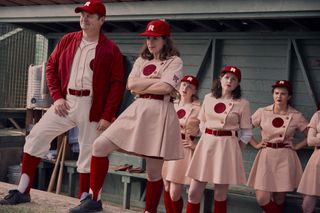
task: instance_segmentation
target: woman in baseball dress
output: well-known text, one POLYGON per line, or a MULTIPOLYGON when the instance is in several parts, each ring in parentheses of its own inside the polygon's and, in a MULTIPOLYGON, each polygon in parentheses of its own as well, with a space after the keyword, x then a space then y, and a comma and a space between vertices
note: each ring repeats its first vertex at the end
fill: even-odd
POLYGON ((246 180, 241 151, 252 137, 252 125, 250 119, 250 109, 249 102, 241 97, 241 90, 240 86, 241 76, 241 70, 234 66, 225 66, 221 72, 219 79, 213 82, 212 93, 206 95, 199 114, 200 128, 203 133, 195 150, 195 151, 186 175, 192 178, 189 190, 187 208, 186 213, 198 213, 200 209, 200 201, 207 182, 214 183, 214 213, 226 213, 227 209, 227 192, 230 184, 245 184, 246 180), (242 135, 238 139, 238 132, 242 135))
POLYGON ((189 185, 191 180, 190 178, 185 176, 187 169, 192 157, 194 150, 196 146, 195 138, 199 133, 199 122, 198 116, 200 109, 200 103, 196 95, 198 87, 198 82, 197 78, 193 76, 187 75, 182 78, 180 87, 179 92, 182 99, 174 101, 174 106, 178 116, 180 124, 181 132, 182 143, 184 147, 184 158, 180 160, 174 161, 165 161, 162 172, 163 177, 164 181, 164 202, 166 210, 166 213, 181 213, 183 208, 183 200, 181 194, 183 189, 183 185, 189 185))
POLYGON ((303 213, 313 213, 316 205, 317 198, 320 197, 320 111, 317 111, 312 117, 310 122, 308 126, 309 128, 307 139, 308 146, 313 146, 315 147, 314 151, 309 160, 307 164, 302 177, 297 192, 304 194, 304 196, 302 205, 303 213))
POLYGON ((164 160, 177 160, 183 158, 183 148, 181 140, 179 121, 172 102, 172 95, 176 94, 176 89, 180 82, 183 64, 170 36, 170 27, 164 20, 155 20, 148 23, 145 31, 139 35, 147 37, 139 57, 135 62, 128 79, 127 88, 133 93, 137 95, 136 100, 116 119, 114 123, 97 138, 94 143, 91 163, 90 186, 90 190, 91 194, 77 207, 71 212, 85 212, 89 210, 102 210, 100 196, 105 177, 107 175, 109 163, 108 154, 115 150, 122 150, 126 152, 145 157, 146 161, 147 185, 146 190, 145 213, 156 213, 158 204, 163 190, 163 182, 161 173, 164 160))
POLYGON ((307 122, 302 114, 292 107, 288 103, 292 95, 292 87, 289 81, 283 80, 278 80, 272 86, 272 91, 274 104, 258 109, 252 116, 253 127, 260 127, 262 140, 259 144, 253 137, 250 143, 254 148, 259 149, 251 170, 248 180, 248 185, 256 190, 256 198, 258 203, 265 213, 279 213, 284 211, 284 204, 286 192, 295 190, 298 186, 302 173, 302 169, 300 161, 297 155, 296 151, 306 145, 306 137, 298 143, 294 144, 293 139, 295 132, 302 132, 307 135, 307 122))

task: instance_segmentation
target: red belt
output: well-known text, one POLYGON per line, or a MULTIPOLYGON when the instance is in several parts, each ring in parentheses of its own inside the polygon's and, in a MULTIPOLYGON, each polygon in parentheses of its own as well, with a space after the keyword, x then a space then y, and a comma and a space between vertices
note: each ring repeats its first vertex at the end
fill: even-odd
POLYGON ((164 99, 164 95, 149 94, 142 94, 138 96, 140 97, 139 98, 154 99, 159 100, 163 100, 164 99))
MULTIPOLYGON (((151 99, 160 100, 164 100, 164 95, 150 94, 143 94, 139 95, 139 98, 151 99)), ((173 102, 173 98, 170 98, 170 102, 173 102)))
POLYGON ((89 96, 90 94, 90 90, 80 90, 68 89, 70 95, 78 96, 82 97, 80 96, 89 96))
POLYGON ((284 143, 273 143, 267 142, 267 145, 265 146, 276 149, 279 148, 285 148, 286 144, 284 143))
MULTIPOLYGON (((184 141, 186 137, 185 134, 181 133, 181 137, 184 141)), ((189 137, 193 142, 195 138, 195 137, 190 135, 189 137)))
MULTIPOLYGON (((209 134, 217 136, 232 136, 232 132, 234 131, 226 130, 215 130, 206 128, 205 131, 206 134, 209 134)), ((235 130, 235 136, 238 136, 237 132, 235 130)))

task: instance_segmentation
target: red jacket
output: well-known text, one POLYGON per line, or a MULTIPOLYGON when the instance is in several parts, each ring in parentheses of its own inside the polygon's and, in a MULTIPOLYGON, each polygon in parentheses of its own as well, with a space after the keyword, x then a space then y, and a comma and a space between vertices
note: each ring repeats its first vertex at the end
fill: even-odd
MULTIPOLYGON (((118 47, 101 32, 96 49, 95 57, 93 67, 93 97, 89 120, 98 122, 101 118, 110 121, 115 117, 122 99, 124 91, 124 68, 122 55, 118 47)), ((82 39, 82 31, 70 33, 63 36, 48 59, 46 74, 48 86, 52 97, 54 101, 64 97, 67 93, 67 87, 69 80, 71 68, 76 51, 82 39)))

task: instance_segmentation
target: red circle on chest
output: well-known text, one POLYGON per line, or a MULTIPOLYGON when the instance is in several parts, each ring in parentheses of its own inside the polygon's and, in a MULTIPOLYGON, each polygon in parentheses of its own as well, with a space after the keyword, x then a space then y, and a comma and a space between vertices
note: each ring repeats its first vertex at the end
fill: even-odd
POLYGON ((180 119, 184 117, 186 113, 186 111, 182 109, 181 109, 177 111, 178 118, 180 119))
POLYGON ((156 66, 152 64, 149 65, 148 64, 145 68, 144 66, 143 73, 145 76, 149 76, 151 74, 156 70, 156 66))
POLYGON ((94 65, 94 60, 93 58, 90 62, 89 66, 92 71, 93 71, 94 65))
POLYGON ((214 107, 214 111, 217 113, 221 113, 225 111, 226 107, 227 106, 223 103, 217 103, 214 107))
POLYGON ((272 122, 272 125, 277 128, 281 127, 284 123, 284 120, 282 118, 278 117, 276 118, 274 118, 272 122))

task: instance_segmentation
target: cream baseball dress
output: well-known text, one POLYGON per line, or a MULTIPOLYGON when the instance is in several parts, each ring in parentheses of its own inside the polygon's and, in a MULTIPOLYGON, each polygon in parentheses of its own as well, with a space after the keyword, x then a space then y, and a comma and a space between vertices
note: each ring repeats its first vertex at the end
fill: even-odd
MULTIPOLYGON (((139 155, 145 156, 162 158, 165 160, 175 160, 183 158, 183 149, 181 141, 179 121, 172 102, 170 100, 170 95, 165 95, 163 100, 158 100, 150 98, 137 98, 115 121, 107 130, 102 133, 102 137, 105 137, 111 141, 122 150, 139 155)), ((162 81, 171 85, 172 87, 177 88, 180 82, 183 64, 181 58, 174 56, 169 59, 164 61, 154 60, 147 60, 140 57, 135 62, 129 77, 158 78, 162 81)))
MULTIPOLYGON (((180 124, 180 129, 182 140, 191 142, 194 140, 194 136, 197 136, 199 132, 199 126, 200 122, 198 116, 200 109, 200 101, 194 101, 183 106, 179 106, 179 101, 175 101, 174 106, 178 116, 180 124)), ((162 175, 165 180, 176 183, 181 184, 190 184, 191 179, 185 175, 193 154, 194 150, 191 148, 184 148, 184 158, 180 160, 174 161, 165 161, 163 166, 162 175)))
MULTIPOLYGON (((276 192, 283 192, 292 191, 297 188, 301 178, 302 173, 302 169, 300 161, 296 152, 290 148, 275 148, 267 147, 259 150, 252 167, 248 180, 248 186, 252 187, 257 190, 276 192)), ((288 110, 286 114, 282 115, 273 113, 273 109, 274 105, 270 105, 263 108, 259 108, 252 116, 252 122, 254 127, 261 127, 261 132, 262 140, 271 143, 285 143, 293 140, 294 135, 296 131, 302 132, 306 129, 308 124, 303 115, 292 107, 288 106, 288 110)))
POLYGON ((232 132, 232 136, 216 136, 211 134, 203 133, 195 150, 194 154, 187 172, 187 176, 202 182, 210 182, 216 184, 244 184, 246 181, 245 173, 243 165, 242 154, 239 144, 239 140, 236 133, 240 129, 251 129, 252 125, 250 119, 250 109, 249 102, 243 98, 237 99, 217 99, 210 93, 205 96, 199 115, 200 121, 204 123, 206 128, 214 130, 228 130, 232 132))
MULTIPOLYGON (((306 166, 297 191, 304 194, 314 196, 320 196, 320 142, 317 147, 315 149, 308 162, 306 166)), ((318 138, 320 139, 319 135, 320 131, 320 111, 317 111, 312 117, 308 127, 316 130, 318 138)))

